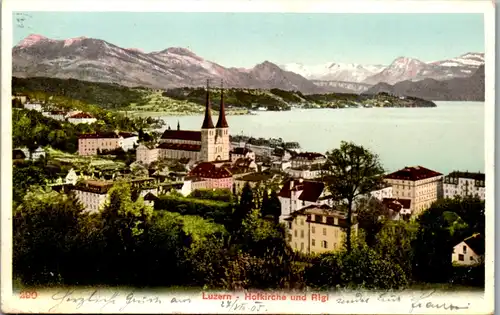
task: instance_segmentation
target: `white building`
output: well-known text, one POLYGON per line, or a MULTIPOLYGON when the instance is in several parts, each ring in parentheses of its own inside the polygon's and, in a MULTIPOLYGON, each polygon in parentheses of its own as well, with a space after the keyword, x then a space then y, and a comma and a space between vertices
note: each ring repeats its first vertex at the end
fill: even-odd
POLYGON ((415 166, 413 167, 407 167, 392 173, 385 176, 385 182, 392 186, 392 193, 394 198, 405 199, 411 199, 411 211, 412 215, 417 215, 426 210, 436 201, 442 197, 443 182, 442 181, 442 174, 421 166, 415 166))
POLYGON ((153 148, 149 148, 145 145, 144 144, 140 144, 137 149, 136 152, 136 161, 141 163, 145 165, 148 165, 158 160, 159 156, 159 149, 154 147, 153 148))
POLYGON ((319 164, 323 164, 326 162, 326 158, 323 154, 314 152, 303 152, 297 154, 291 158, 292 166, 292 168, 299 168, 305 166, 311 167, 312 165, 319 164))
POLYGON ((280 221, 282 221, 296 211, 305 207, 313 205, 327 205, 331 206, 333 204, 332 199, 328 194, 324 183, 322 182, 300 179, 291 179, 284 183, 284 184, 278 195, 278 197, 281 203, 281 212, 280 221))
POLYGON ((32 152, 31 153, 31 160, 37 160, 46 156, 46 154, 44 150, 40 147, 38 147, 32 152))
POLYGON ((121 137, 120 141, 121 139, 120 145, 123 150, 126 151, 132 150, 137 144, 138 140, 138 135, 130 133, 124 132, 120 132, 117 134, 121 137))
POLYGON ((475 234, 465 239, 453 248, 452 259, 452 263, 459 265, 472 265, 480 263, 483 260, 485 251, 485 241, 481 234, 475 234))
POLYGON ((255 161, 255 153, 251 150, 247 148, 243 147, 236 147, 231 150, 229 154, 230 154, 230 158, 232 162, 234 162, 239 159, 243 158, 244 159, 250 159, 255 161))
POLYGON ((393 196, 393 191, 392 186, 387 185, 383 187, 382 187, 379 189, 375 190, 370 193, 371 196, 381 201, 386 198, 392 198, 393 196))
POLYGON ((485 173, 454 172, 453 172, 444 177, 443 184, 444 198, 453 198, 458 196, 462 197, 471 196, 478 196, 481 200, 485 200, 485 173))
POLYGON ((84 207, 87 212, 95 212, 100 211, 105 204, 108 199, 108 192, 113 185, 113 183, 111 182, 92 180, 86 180, 76 185, 73 191, 80 202, 84 207))
POLYGON ((69 122, 75 124, 85 123, 86 124, 91 124, 97 121, 98 120, 88 113, 82 112, 78 112, 80 113, 73 114, 67 117, 68 121, 69 122))
POLYGON ((42 105, 38 103, 25 103, 24 106, 25 109, 29 110, 33 110, 41 112, 42 110, 42 105))
POLYGON ((66 119, 66 113, 62 111, 51 111, 47 112, 42 112, 42 115, 46 117, 51 118, 53 119, 62 121, 66 119))
POLYGON ((77 181, 78 181, 79 177, 76 172, 72 167, 66 176, 65 179, 65 183, 67 184, 76 185, 77 181))

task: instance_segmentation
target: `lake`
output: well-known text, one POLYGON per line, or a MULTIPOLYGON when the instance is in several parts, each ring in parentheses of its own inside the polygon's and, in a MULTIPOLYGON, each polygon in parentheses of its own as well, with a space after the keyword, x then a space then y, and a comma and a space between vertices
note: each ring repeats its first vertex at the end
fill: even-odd
MULTIPOLYGON (((268 138, 281 138, 285 141, 294 141, 299 142, 303 150, 321 152, 337 148, 342 140, 349 141, 365 146, 378 154, 386 171, 393 171, 407 166, 420 165, 446 174, 454 170, 484 172, 485 167, 484 102, 435 102, 438 106, 434 108, 361 108, 339 109, 298 109, 282 112, 259 112, 255 115, 227 117, 231 135, 243 134, 248 136, 268 138)), ((178 120, 182 129, 199 130, 203 116, 159 116, 172 128, 176 128, 178 120)), ((215 125, 217 117, 213 117, 215 125)))

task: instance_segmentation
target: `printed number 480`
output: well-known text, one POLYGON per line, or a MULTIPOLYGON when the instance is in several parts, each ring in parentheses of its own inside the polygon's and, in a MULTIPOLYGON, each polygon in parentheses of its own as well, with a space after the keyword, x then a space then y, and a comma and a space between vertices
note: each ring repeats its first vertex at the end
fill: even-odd
POLYGON ((36 299, 38 295, 36 291, 21 291, 20 294, 20 299, 36 299))

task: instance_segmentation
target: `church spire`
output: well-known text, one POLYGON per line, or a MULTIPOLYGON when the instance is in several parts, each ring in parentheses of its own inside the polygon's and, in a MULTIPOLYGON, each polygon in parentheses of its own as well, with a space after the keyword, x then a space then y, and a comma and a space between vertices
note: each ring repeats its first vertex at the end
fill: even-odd
POLYGON ((177 130, 180 130, 180 124, 179 119, 177 125, 177 130))
POLYGON ((217 128, 228 128, 228 124, 226 120, 225 114, 224 97, 223 80, 221 80, 221 97, 219 114, 218 121, 216 127, 217 128))
POLYGON ((211 115, 211 106, 210 102, 209 85, 209 81, 207 78, 207 83, 206 102, 205 115, 202 127, 202 129, 210 129, 214 128, 214 127, 211 115))

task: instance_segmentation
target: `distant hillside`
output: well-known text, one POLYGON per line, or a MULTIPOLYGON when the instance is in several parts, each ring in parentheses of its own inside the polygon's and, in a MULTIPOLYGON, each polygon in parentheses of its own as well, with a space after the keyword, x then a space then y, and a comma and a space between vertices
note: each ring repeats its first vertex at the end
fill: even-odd
POLYGON ((404 81, 392 85, 385 83, 379 83, 368 90, 363 94, 376 94, 382 92, 389 93, 395 95, 403 95, 410 96, 437 101, 484 101, 485 84, 484 64, 470 77, 438 81, 433 79, 426 79, 414 82, 410 81, 404 81))
MULTIPOLYGON (((36 78, 17 78, 12 79, 13 93, 22 93, 43 102, 50 102, 50 97, 57 97, 61 100, 75 100, 103 108, 122 111, 139 112, 160 112, 167 115, 198 114, 203 112, 206 98, 206 89, 189 87, 169 89, 165 91, 143 88, 131 88, 113 84, 89 82, 72 79, 36 78)), ((305 95, 298 91, 287 91, 279 89, 266 90, 229 88, 224 90, 224 100, 228 114, 242 114, 252 109, 263 108, 274 111, 290 110, 292 107, 307 108, 383 107, 424 107, 435 106, 434 103, 415 98, 402 98, 383 93, 375 95, 364 95, 344 93, 313 94, 305 95)), ((218 110, 220 102, 220 89, 212 88, 210 92, 212 106, 213 110, 218 110)))

